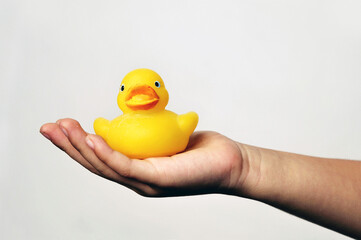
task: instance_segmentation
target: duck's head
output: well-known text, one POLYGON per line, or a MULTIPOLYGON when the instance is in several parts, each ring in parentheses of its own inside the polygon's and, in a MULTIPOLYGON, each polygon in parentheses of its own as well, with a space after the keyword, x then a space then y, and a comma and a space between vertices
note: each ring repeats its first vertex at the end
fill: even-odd
POLYGON ((155 72, 151 70, 147 69, 136 69, 127 74, 122 81, 117 99, 118 106, 124 112, 122 113, 127 113, 135 111, 141 111, 154 112, 164 110, 168 102, 169 96, 163 81, 159 75, 155 72))

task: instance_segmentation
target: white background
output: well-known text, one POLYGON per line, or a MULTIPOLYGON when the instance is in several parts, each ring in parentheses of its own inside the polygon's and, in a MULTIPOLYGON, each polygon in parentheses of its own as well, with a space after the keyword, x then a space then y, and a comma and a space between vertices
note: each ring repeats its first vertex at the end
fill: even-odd
POLYGON ((178 113, 194 110, 201 116, 197 130, 216 130, 238 141, 264 147, 324 157, 361 159, 361 1, 355 1, 144 1, 47 1, 21 1, 1 0, 0 5, 0 132, 0 239, 346 239, 342 235, 305 221, 258 202, 230 196, 216 195, 155 199, 142 197, 123 187, 93 175, 75 162, 40 135, 39 128, 44 122, 55 122, 58 118, 71 117, 77 119, 87 131, 92 131, 93 120, 100 116, 112 119, 121 113, 116 104, 116 97, 121 80, 127 72, 140 67, 152 68, 162 76, 170 95, 169 109, 178 113))

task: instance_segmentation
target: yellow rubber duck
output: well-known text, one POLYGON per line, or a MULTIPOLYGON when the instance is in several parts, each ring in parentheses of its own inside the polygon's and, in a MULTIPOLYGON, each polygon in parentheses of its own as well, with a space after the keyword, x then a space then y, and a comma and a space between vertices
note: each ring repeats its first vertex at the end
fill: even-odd
POLYGON ((96 119, 94 123, 94 129, 96 134, 102 136, 111 148, 120 152, 132 158, 145 159, 143 158, 154 157, 169 156, 182 151, 186 148, 190 136, 196 128, 198 121, 198 115, 194 112, 179 115, 165 109, 169 99, 169 96, 162 79, 157 73, 149 69, 136 69, 127 74, 122 81, 117 99, 118 106, 124 113, 111 121, 103 118, 96 119))

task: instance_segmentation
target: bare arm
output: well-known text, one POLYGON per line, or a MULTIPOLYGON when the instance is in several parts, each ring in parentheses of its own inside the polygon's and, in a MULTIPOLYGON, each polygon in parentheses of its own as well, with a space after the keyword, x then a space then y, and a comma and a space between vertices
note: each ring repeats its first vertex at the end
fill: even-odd
POLYGON ((230 194, 255 199, 271 205, 318 224, 350 236, 361 238, 361 162, 345 160, 318 158, 266 149, 238 143, 218 133, 212 132, 197 132, 192 135, 188 147, 184 152, 170 157, 150 158, 144 160, 130 159, 124 155, 111 149, 100 136, 89 134, 84 131, 78 122, 72 119, 63 119, 53 123, 44 124, 40 129, 41 133, 85 168, 95 174, 125 186, 142 195, 150 197, 161 197, 183 195, 214 193, 230 194))
MULTIPOLYGON (((242 150, 246 151, 250 162, 257 163, 250 170, 249 174, 250 186, 252 190, 249 190, 248 197, 261 201, 300 217, 339 232, 354 237, 361 237, 361 162, 357 161, 321 158, 313 157, 238 144, 242 150)), ((243 189, 248 187, 244 186, 239 189, 239 195, 242 195, 243 189)))

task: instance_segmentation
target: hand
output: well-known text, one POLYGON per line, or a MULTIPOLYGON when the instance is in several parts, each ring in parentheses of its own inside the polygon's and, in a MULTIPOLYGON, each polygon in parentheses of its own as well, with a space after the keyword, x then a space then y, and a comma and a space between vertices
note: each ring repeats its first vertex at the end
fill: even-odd
POLYGON ((99 136, 87 133, 83 130, 78 122, 72 119, 63 119, 53 123, 47 123, 41 127, 40 132, 68 155, 90 171, 105 178, 116 182, 127 187, 144 196, 154 197, 188 195, 211 193, 218 193, 235 194, 243 183, 247 174, 248 164, 239 144, 216 132, 195 132, 190 138, 189 144, 184 152, 168 157, 147 158, 143 160, 131 159, 120 153, 111 149, 103 139, 99 136))

